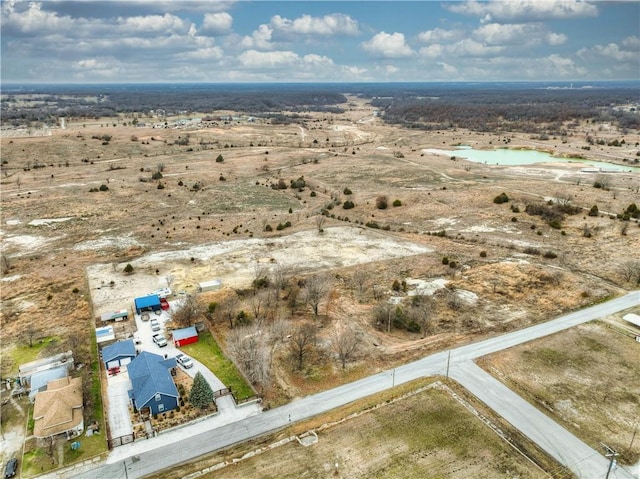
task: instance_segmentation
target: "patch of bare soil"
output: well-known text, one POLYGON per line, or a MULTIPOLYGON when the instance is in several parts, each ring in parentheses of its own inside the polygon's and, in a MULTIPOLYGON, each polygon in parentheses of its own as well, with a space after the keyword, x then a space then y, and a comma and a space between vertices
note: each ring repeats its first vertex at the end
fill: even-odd
POLYGON ((620 454, 619 461, 626 464, 636 464, 640 458, 640 445, 634 440, 640 415, 640 370, 638 366, 638 345, 633 335, 625 334, 616 321, 588 323, 559 334, 537 340, 482 359, 479 363, 486 369, 595 449, 601 451, 601 442, 617 450, 620 454))

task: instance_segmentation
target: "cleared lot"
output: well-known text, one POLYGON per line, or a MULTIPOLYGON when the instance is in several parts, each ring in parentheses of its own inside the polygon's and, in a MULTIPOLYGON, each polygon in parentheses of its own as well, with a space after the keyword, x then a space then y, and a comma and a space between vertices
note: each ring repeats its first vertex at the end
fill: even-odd
POLYGON ((521 345, 481 359, 478 363, 484 368, 594 449, 602 452, 602 442, 620 452, 619 463, 634 464, 640 460, 640 441, 634 439, 639 424, 640 412, 640 371, 638 360, 640 356, 640 345, 631 337, 621 334, 605 322, 590 322, 552 336, 521 345))
MULTIPOLYGON (((318 443, 304 448, 297 440, 199 477, 214 478, 318 478, 337 477, 360 478, 458 478, 463 477, 486 478, 505 477, 538 478, 545 474, 531 462, 515 451, 472 413, 443 390, 428 389, 415 395, 370 411, 320 431, 319 425, 384 402, 390 393, 385 393, 287 430, 278 435, 266 438, 258 444, 250 443, 232 451, 226 451, 206 460, 199 460, 196 467, 200 469, 231 460, 259 447, 264 447, 292 434, 301 434, 309 428, 315 428, 318 435, 318 443)), ((159 474, 161 478, 180 477, 193 470, 184 466, 159 474)))

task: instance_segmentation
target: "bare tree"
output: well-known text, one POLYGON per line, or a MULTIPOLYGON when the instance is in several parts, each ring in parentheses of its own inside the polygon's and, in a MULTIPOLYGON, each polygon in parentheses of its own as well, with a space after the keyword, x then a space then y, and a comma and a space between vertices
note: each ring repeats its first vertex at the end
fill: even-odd
POLYGON ((558 192, 557 194, 556 192, 556 202, 559 206, 564 208, 570 206, 571 200, 572 202, 572 195, 568 193, 562 193, 558 192))
POLYGON ((260 291, 256 293, 251 297, 250 302, 253 314, 256 319, 260 319, 264 317, 267 303, 270 296, 271 292, 267 290, 263 291, 260 291))
POLYGON ((288 347, 291 357, 295 362, 297 370, 302 370, 306 359, 310 356, 315 347, 316 340, 317 328, 314 323, 304 322, 297 327, 293 332, 289 340, 288 347))
POLYGON ((186 295, 181 302, 174 307, 171 313, 171 320, 180 326, 187 327, 195 323, 204 313, 205 309, 200 299, 199 294, 186 295))
POLYGON ((274 269, 272 274, 273 278, 273 287, 279 291, 284 290, 287 286, 293 275, 293 271, 291 267, 287 265, 282 264, 278 264, 274 269))
POLYGON ((391 332, 391 327, 393 315, 393 307, 390 303, 386 302, 381 302, 375 307, 374 311, 374 322, 380 329, 381 325, 387 332, 391 332))
POLYGON ((379 285, 374 285, 373 288, 373 294, 374 300, 379 301, 383 298, 384 293, 385 289, 383 286, 379 285))
POLYGON ((624 263, 620 265, 620 271, 622 275, 626 281, 631 282, 635 281, 636 284, 640 285, 640 260, 629 260, 624 263))
POLYGON ((297 284, 291 284, 288 289, 286 297, 287 303, 292 315, 293 315, 298 305, 298 299, 300 295, 300 290, 297 284))
POLYGON ((266 332, 261 329, 262 325, 258 322, 250 326, 238 327, 231 331, 227 337, 227 348, 231 356, 249 381, 253 384, 260 384, 263 388, 268 385, 271 365, 270 350, 266 336, 266 332))
POLYGON ((34 342, 37 337, 41 335, 41 331, 32 323, 26 325, 20 334, 22 341, 30 347, 33 347, 34 342))
POLYGON ((351 327, 347 327, 339 331, 335 331, 332 338, 332 346, 340 361, 343 369, 345 369, 348 361, 352 360, 355 355, 356 355, 361 343, 362 338, 351 327))
POLYGON ((256 264, 254 270, 254 277, 252 283, 253 288, 255 293, 259 289, 268 287, 271 281, 269 275, 269 268, 263 265, 256 264))
POLYGON ((599 184, 602 190, 609 190, 610 184, 610 179, 605 175, 598 175, 595 181, 595 184, 599 184))
POLYGON ((318 214, 315 218, 317 228, 319 233, 320 233, 324 232, 323 227, 326 221, 326 217, 322 214, 318 214))
POLYGON ((170 289, 175 280, 175 276, 172 274, 170 273, 166 275, 165 280, 168 288, 170 289))
POLYGON ((219 318, 222 320, 228 321, 230 328, 234 328, 234 321, 239 303, 239 300, 234 291, 232 295, 228 296, 222 301, 218 305, 216 309, 219 318))
POLYGON ((363 268, 358 268, 355 272, 352 277, 353 284, 354 284, 359 296, 361 300, 365 295, 369 280, 369 275, 363 268))
POLYGON ((304 290, 304 296, 305 302, 311 306, 316 317, 318 316, 318 310, 319 304, 327 292, 329 287, 329 281, 325 276, 313 275, 311 277, 307 278, 304 290))
POLYGON ((410 311, 412 319, 420 326, 420 330, 423 338, 432 330, 430 322, 432 317, 434 306, 432 299, 428 296, 424 295, 417 295, 413 297, 412 307, 410 311))

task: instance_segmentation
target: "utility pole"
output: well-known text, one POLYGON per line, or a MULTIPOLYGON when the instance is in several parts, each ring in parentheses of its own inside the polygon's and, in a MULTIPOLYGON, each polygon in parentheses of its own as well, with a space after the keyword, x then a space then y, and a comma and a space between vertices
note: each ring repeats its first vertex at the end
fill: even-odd
POLYGON ((613 449, 601 442, 600 444, 607 450, 605 457, 611 457, 607 473, 605 479, 609 479, 609 476, 613 468, 614 463, 616 462, 615 457, 617 457, 619 454, 613 449))
POLYGON ((447 382, 449 377, 449 372, 450 360, 451 350, 449 350, 448 353, 447 361, 446 372, 446 376, 447 382))

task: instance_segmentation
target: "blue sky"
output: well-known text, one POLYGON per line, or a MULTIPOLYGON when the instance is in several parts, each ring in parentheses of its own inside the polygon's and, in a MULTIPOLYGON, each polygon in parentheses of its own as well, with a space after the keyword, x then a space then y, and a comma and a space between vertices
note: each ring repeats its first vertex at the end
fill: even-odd
POLYGON ((473 1, 180 1, 33 1, 1 0, 1 81, 6 82, 347 82, 394 81, 557 81, 640 80, 640 1, 533 0, 473 1))

